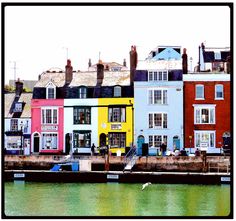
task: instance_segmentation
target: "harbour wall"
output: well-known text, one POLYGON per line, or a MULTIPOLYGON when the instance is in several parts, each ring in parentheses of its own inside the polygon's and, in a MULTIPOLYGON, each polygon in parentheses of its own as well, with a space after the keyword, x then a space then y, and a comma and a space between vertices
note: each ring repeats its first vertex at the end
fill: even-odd
MULTIPOLYGON (((156 172, 161 171, 184 172, 230 172, 230 156, 206 156, 204 159, 204 156, 176 156, 160 157, 150 156, 148 157, 138 157, 132 171, 151 171, 156 172)), ((59 162, 63 160, 63 156, 51 155, 36 155, 26 156, 6 155, 4 158, 4 169, 7 170, 47 170, 51 169, 54 164, 59 162)), ((107 162, 105 156, 86 156, 88 157, 75 156, 79 160, 83 160, 85 159, 91 161, 91 171, 102 171, 107 170, 106 164, 107 162)), ((109 163, 108 170, 113 171, 124 171, 124 157, 122 156, 119 157, 115 156, 109 156, 109 163)))

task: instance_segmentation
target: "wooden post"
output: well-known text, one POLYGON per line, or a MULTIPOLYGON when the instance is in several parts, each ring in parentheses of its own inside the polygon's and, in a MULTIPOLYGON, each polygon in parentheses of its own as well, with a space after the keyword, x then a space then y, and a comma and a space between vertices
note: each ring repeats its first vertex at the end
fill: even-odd
POLYGON ((203 172, 207 172, 207 164, 206 160, 207 162, 206 151, 201 151, 202 154, 203 166, 202 170, 203 172))

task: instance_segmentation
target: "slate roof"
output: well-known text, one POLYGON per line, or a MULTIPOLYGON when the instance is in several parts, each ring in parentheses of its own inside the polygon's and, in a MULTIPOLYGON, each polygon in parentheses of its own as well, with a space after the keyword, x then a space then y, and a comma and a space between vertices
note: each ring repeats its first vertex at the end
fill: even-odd
POLYGON ((23 107, 23 111, 19 117, 19 118, 21 117, 30 118, 31 116, 31 105, 32 93, 23 93, 21 94, 19 99, 15 97, 15 93, 8 93, 4 94, 4 109, 5 107, 4 113, 4 117, 7 118, 12 118, 14 113, 12 112, 12 108, 14 108, 14 104, 13 106, 14 101, 19 102, 25 102, 25 104, 23 107))
MULTIPOLYGON (((104 71, 104 78, 102 83, 101 86, 112 86, 117 85, 126 86, 130 85, 130 71, 104 71)), ((88 86, 96 86, 97 82, 97 72, 74 72, 73 74, 73 78, 69 86, 70 87, 74 87, 83 85, 88 86)))
POLYGON ((44 87, 49 83, 47 82, 52 81, 55 85, 55 86, 59 87, 63 87, 65 83, 65 72, 63 71, 57 72, 59 71, 46 71, 48 72, 44 72, 40 75, 41 79, 36 83, 34 87, 44 87))

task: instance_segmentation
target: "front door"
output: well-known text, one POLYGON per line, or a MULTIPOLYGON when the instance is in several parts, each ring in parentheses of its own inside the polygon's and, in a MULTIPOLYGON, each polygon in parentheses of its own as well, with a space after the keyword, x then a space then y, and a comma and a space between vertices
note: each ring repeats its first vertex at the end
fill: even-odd
POLYGON ((69 154, 70 152, 70 135, 68 132, 65 137, 65 150, 66 154, 69 154))
POLYGON ((179 151, 180 147, 180 140, 178 136, 174 136, 173 139, 173 149, 178 149, 179 151))
POLYGON ((100 147, 107 145, 106 144, 106 134, 102 133, 101 135, 100 133, 100 143, 99 141, 100 147))
POLYGON ((141 156, 142 154, 142 145, 145 141, 145 139, 143 135, 139 135, 141 136, 138 136, 137 147, 137 155, 141 156))
POLYGON ((39 134, 35 134, 34 137, 34 153, 38 153, 39 151, 39 134))

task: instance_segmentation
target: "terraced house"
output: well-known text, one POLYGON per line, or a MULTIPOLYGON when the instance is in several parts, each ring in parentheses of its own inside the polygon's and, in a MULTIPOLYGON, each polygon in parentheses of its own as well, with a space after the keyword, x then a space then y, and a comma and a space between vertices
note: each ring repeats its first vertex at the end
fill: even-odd
POLYGON ((19 154, 30 155, 31 138, 30 140, 31 128, 31 111, 30 104, 32 96, 32 92, 23 92, 23 83, 18 79, 15 83, 15 92, 8 92, 4 94, 5 105, 4 128, 5 133, 4 136, 4 148, 6 154, 19 154))
POLYGON ((221 148, 230 149, 231 147, 231 101, 230 64, 230 48, 207 48, 202 43, 199 49, 199 65, 196 72, 184 75, 184 106, 185 112, 184 117, 185 145, 189 150, 190 152, 194 152, 197 148, 206 150, 207 153, 221 153, 221 148))
POLYGON ((51 69, 41 74, 37 83, 34 88, 32 103, 32 145, 31 152, 60 154, 65 153, 91 154, 91 147, 93 144, 97 147, 102 147, 109 146, 110 152, 114 154, 124 154, 133 142, 133 89, 130 79, 130 72, 124 64, 122 69, 120 64, 113 62, 108 62, 104 65, 100 59, 95 69, 89 62, 89 71, 74 71, 69 59, 64 71, 60 69, 51 69))
POLYGON ((181 149, 183 148, 183 92, 182 69, 181 48, 173 46, 159 46, 151 51, 147 59, 142 61, 139 60, 136 69, 134 79, 134 93, 135 115, 135 143, 137 146, 138 154, 142 155, 142 144, 145 143, 149 145, 149 155, 151 154, 156 155, 160 147, 162 142, 166 142, 168 149, 173 150, 174 148, 181 149))

